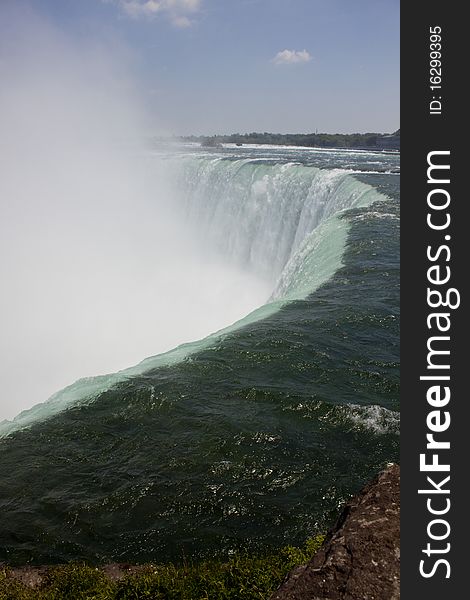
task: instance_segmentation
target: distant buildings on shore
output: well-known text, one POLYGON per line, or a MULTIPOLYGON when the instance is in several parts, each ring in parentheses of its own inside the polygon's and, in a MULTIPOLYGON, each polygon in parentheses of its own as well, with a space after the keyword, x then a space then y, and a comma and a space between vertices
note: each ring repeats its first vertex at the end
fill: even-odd
POLYGON ((173 139, 184 142, 199 143, 202 147, 211 148, 220 148, 224 144, 235 144, 239 146, 247 144, 262 144, 328 148, 345 149, 381 150, 400 151, 400 128, 391 134, 375 133, 331 134, 320 133, 302 134, 285 134, 264 132, 260 133, 255 132, 242 134, 238 133, 227 135, 197 136, 193 135, 189 136, 174 137, 173 139))

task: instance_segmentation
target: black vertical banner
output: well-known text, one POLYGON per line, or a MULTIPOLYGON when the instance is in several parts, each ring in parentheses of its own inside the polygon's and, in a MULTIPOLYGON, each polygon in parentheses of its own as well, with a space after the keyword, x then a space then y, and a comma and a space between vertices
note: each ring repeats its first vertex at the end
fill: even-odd
POLYGON ((401 596, 403 600, 461 598, 466 586, 469 526, 468 511, 467 460, 469 456, 468 406, 470 399, 464 383, 465 374, 469 370, 466 338, 468 334, 467 289, 470 232, 466 220, 470 199, 463 183, 469 169, 464 164, 468 150, 468 120, 464 111, 468 69, 466 63, 470 54, 467 47, 470 37, 458 3, 430 1, 422 4, 401 2, 401 153, 402 165, 401 188, 401 366, 402 395, 401 448, 402 523, 401 530, 401 596))

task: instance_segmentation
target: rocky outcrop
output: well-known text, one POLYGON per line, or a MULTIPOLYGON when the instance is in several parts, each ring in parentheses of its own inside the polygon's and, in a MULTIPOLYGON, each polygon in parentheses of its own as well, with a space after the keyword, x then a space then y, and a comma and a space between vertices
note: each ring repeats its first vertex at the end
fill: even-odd
POLYGON ((400 472, 399 465, 390 465, 345 506, 335 526, 329 533, 322 547, 315 555, 309 563, 293 570, 278 591, 271 596, 271 600, 398 600, 400 596, 399 581, 400 549, 400 472))

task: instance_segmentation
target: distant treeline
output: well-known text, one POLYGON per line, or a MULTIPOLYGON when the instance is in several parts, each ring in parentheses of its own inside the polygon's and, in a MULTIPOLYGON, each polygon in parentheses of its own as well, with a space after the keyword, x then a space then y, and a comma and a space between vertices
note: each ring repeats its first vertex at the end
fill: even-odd
POLYGON ((400 134, 400 129, 392 134, 374 133, 333 134, 321 133, 298 134, 260 133, 255 132, 243 134, 237 133, 229 135, 199 136, 187 136, 179 138, 186 142, 198 142, 205 146, 216 146, 223 143, 246 144, 261 144, 284 145, 318 147, 347 148, 360 148, 381 147, 387 145, 385 140, 390 138, 391 134, 395 138, 399 138, 400 134))

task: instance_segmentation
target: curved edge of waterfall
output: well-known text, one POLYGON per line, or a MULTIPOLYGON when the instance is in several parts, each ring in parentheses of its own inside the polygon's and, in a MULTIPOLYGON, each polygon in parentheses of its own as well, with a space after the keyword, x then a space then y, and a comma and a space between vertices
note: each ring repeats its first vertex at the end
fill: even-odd
MULTIPOLYGON (((284 247, 283 256, 270 300, 236 322, 202 339, 183 344, 167 352, 150 357, 131 367, 114 373, 81 379, 54 394, 49 399, 22 412, 13 419, 0 422, 0 439, 49 418, 74 405, 91 402, 99 395, 119 383, 153 369, 178 363, 193 354, 208 347, 240 329, 274 314, 289 302, 305 298, 329 280, 342 265, 350 225, 346 213, 349 209, 366 207, 386 197, 371 186, 356 179, 350 172, 338 169, 322 170, 293 163, 278 165, 255 164, 251 161, 228 161, 224 159, 206 160, 206 165, 199 159, 192 159, 208 178, 204 185, 214 187, 214 169, 231 168, 231 176, 223 180, 224 186, 240 185, 240 171, 245 168, 246 186, 244 197, 245 218, 258 219, 253 236, 266 224, 259 217, 259 210, 253 214, 253 202, 259 202, 260 190, 271 194, 268 199, 271 204, 276 198, 274 186, 279 185, 278 198, 282 204, 275 214, 281 228, 284 216, 283 210, 288 210, 295 226, 283 241, 284 247), (295 198, 296 205, 293 210, 293 203, 286 202, 285 195, 292 177, 299 177, 299 171, 311 178, 304 183, 300 196, 295 198), (313 210, 314 203, 322 208, 320 216, 313 210), (287 180, 281 182, 281 174, 288 175, 287 180), (295 173, 287 173, 289 169, 296 169, 295 173)), ((264 252, 264 248, 258 245, 255 249, 250 246, 250 256, 264 252)), ((234 219, 241 217, 239 211, 234 215, 234 219)), ((266 261, 266 257, 260 255, 260 262, 266 261)), ((276 244, 271 244, 271 250, 276 249, 276 244)))

